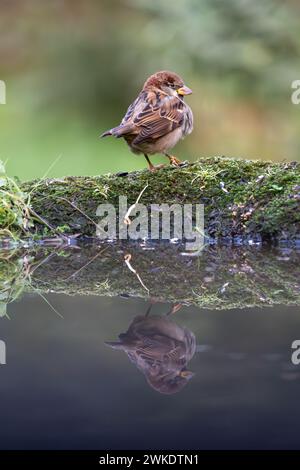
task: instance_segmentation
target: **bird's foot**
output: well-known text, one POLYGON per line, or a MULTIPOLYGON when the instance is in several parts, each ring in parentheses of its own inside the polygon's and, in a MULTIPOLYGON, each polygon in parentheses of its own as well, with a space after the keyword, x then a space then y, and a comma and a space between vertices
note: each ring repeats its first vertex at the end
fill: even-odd
POLYGON ((180 303, 173 305, 172 309, 166 314, 168 315, 172 315, 179 311, 182 307, 182 304, 180 303))
POLYGON ((144 154, 145 157, 147 161, 149 167, 149 171, 154 172, 164 167, 164 165, 153 165, 150 160, 147 154, 144 154))
POLYGON ((171 166, 172 165, 176 167, 179 167, 182 163, 181 161, 174 156, 170 155, 171 156, 168 156, 171 166))
POLYGON ((150 166, 149 164, 149 171, 154 172, 165 167, 165 165, 164 164, 160 164, 158 165, 152 165, 150 166))

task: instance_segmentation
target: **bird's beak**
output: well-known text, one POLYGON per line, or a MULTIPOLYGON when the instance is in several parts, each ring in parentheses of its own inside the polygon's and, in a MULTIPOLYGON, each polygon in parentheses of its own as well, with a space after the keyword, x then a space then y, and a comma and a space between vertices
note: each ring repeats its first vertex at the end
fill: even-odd
POLYGON ((179 375, 184 378, 189 379, 191 379, 194 375, 195 374, 191 371, 187 370, 182 370, 179 375))
POLYGON ((177 94, 181 95, 185 96, 183 95, 188 95, 192 93, 192 90, 186 86, 185 85, 181 87, 182 88, 177 89, 177 94))

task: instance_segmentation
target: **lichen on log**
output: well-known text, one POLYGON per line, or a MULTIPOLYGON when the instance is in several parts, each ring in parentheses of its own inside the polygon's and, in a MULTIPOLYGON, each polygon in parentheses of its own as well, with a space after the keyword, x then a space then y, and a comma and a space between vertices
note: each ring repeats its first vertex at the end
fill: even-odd
POLYGON ((48 227, 53 227, 56 233, 62 232, 68 235, 77 234, 88 236, 95 236, 96 210, 101 203, 112 203, 117 209, 120 195, 127 196, 128 205, 134 204, 141 191, 147 185, 140 202, 148 207, 152 204, 204 204, 205 218, 205 231, 208 236, 214 238, 226 238, 259 236, 263 241, 282 238, 297 239, 300 235, 300 164, 296 162, 275 163, 262 161, 241 160, 219 157, 200 160, 177 168, 167 167, 152 173, 147 170, 121 174, 89 177, 68 177, 27 182, 21 185, 23 190, 31 193, 31 204, 34 212, 48 222, 47 226, 37 219, 30 233, 42 236, 53 234, 48 227))

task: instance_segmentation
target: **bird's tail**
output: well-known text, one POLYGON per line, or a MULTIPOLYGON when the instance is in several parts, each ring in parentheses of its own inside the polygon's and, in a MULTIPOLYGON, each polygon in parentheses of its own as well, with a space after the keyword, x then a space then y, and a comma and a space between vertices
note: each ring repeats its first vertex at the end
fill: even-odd
POLYGON ((112 135, 112 130, 107 130, 109 131, 106 131, 100 135, 100 139, 101 138, 112 135))
POLYGON ((124 348, 123 349, 123 344, 120 342, 105 342, 104 344, 114 349, 119 349, 123 350, 124 348))
POLYGON ((116 127, 111 129, 104 132, 100 137, 101 138, 112 135, 113 136, 117 138, 123 137, 125 135, 131 132, 132 130, 132 126, 130 125, 120 125, 116 127))

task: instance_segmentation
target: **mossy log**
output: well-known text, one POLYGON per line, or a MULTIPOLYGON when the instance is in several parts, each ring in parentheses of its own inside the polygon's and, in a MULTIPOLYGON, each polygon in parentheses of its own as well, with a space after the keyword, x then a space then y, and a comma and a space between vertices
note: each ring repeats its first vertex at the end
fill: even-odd
POLYGON ((0 300, 6 304, 13 300, 23 292, 60 293, 70 295, 89 295, 135 297, 173 303, 179 303, 212 309, 225 309, 277 305, 300 305, 300 252, 293 249, 275 247, 268 249, 261 246, 245 247, 230 247, 214 245, 206 246, 199 256, 187 256, 183 246, 165 242, 152 243, 128 242, 107 244, 98 242, 70 247, 49 248, 43 247, 33 250, 18 251, 14 256, 10 253, 7 260, 0 258, 0 300), (130 255, 130 267, 124 261, 130 255))
POLYGON ((31 193, 31 202, 33 210, 47 223, 41 223, 40 218, 30 230, 34 233, 48 236, 52 231, 73 235, 95 236, 96 211, 99 204, 111 203, 118 209, 119 195, 127 196, 128 205, 134 204, 142 190, 148 185, 139 202, 148 206, 152 204, 174 204, 203 203, 205 213, 205 231, 208 236, 214 238, 227 238, 260 236, 262 241, 283 238, 293 240, 300 236, 300 164, 296 162, 282 163, 230 159, 221 157, 201 159, 195 163, 187 164, 177 168, 167 167, 152 173, 147 170, 136 172, 90 177, 66 177, 58 179, 48 179, 23 183, 22 190, 31 193))

